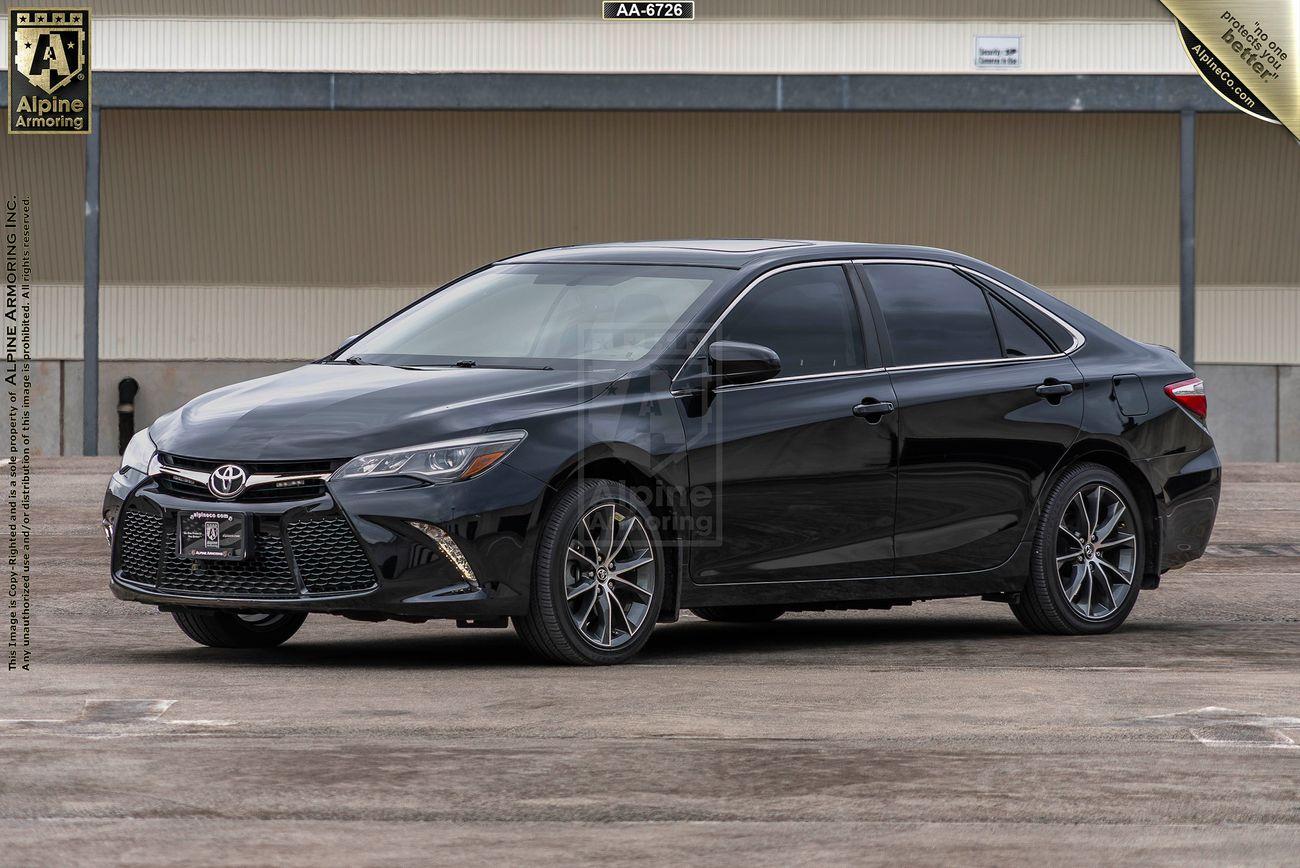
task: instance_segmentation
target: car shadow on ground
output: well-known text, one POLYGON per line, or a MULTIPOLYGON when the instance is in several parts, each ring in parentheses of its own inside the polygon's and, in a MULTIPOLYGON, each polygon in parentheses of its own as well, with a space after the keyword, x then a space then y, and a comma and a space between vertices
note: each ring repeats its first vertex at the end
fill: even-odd
MULTIPOLYGON (((958 657, 994 654, 1003 659, 1042 652, 1044 643, 1074 642, 1113 643, 1116 637, 1046 637, 1029 635, 1014 619, 898 616, 827 616, 805 615, 762 624, 722 624, 691 619, 658 626, 648 644, 629 664, 731 664, 784 662, 817 663, 838 656, 846 661, 888 646, 913 645, 922 663, 928 651, 950 664, 958 657)), ((340 668, 411 669, 462 669, 544 665, 530 655, 511 630, 440 630, 421 635, 419 625, 401 625, 402 636, 385 635, 384 625, 374 625, 373 636, 358 635, 354 630, 335 640, 316 635, 296 637, 280 648, 260 650, 221 649, 186 646, 147 649, 120 646, 97 653, 96 662, 202 665, 221 664, 340 668)), ((1126 625, 1120 634, 1146 634, 1142 642, 1177 625, 1156 622, 1126 625)))

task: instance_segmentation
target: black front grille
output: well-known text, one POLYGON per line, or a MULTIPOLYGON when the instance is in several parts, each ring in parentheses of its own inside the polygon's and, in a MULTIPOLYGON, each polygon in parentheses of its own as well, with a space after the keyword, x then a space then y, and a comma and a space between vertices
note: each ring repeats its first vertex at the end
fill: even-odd
POLYGON ((308 593, 342 593, 366 589, 375 585, 374 572, 348 521, 344 517, 335 515, 294 521, 286 527, 295 562, 308 593))
POLYGON ((377 585, 374 571, 347 519, 340 515, 306 516, 282 525, 278 518, 250 515, 250 557, 240 561, 184 559, 177 556, 176 515, 170 511, 159 515, 129 505, 124 511, 119 528, 118 570, 123 579, 163 591, 187 595, 247 599, 297 598, 305 594, 336 594, 369 590, 377 585))
MULTIPOLYGON (((239 496, 228 501, 224 501, 214 496, 204 484, 164 473, 158 477, 159 490, 171 495, 209 502, 271 502, 310 499, 323 496, 327 491, 325 481, 318 479, 289 481, 253 487, 241 492, 239 496)), ((231 461, 194 458, 161 452, 159 458, 162 466, 208 473, 225 464, 234 463, 250 474, 273 474, 286 476, 328 474, 343 464, 343 460, 272 461, 231 461)))
POLYGON ((164 473, 157 478, 159 490, 170 495, 209 502, 272 502, 315 498, 323 496, 327 491, 324 480, 304 480, 278 485, 259 486, 245 490, 232 500, 222 500, 214 496, 204 484, 188 479, 168 475, 164 473))
POLYGON ((168 453, 158 453, 161 464, 182 469, 210 472, 227 463, 237 464, 248 473, 293 475, 329 473, 341 466, 344 462, 339 460, 266 461, 220 460, 192 458, 168 453))

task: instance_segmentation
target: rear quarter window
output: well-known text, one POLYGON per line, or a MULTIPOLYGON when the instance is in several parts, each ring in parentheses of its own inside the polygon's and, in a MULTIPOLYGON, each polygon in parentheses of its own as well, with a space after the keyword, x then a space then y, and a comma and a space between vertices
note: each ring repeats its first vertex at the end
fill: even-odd
POLYGON ((1004 357, 1011 358, 1045 356, 1054 354, 1056 350, 1048 341, 1027 319, 1023 318, 997 296, 990 294, 990 304, 1002 344, 1004 357))
POLYGON ((1063 352, 1070 348, 1074 342, 1074 336, 1055 319, 1013 293, 1007 292, 989 282, 981 280, 980 282, 997 298, 1016 311, 1035 326, 1052 344, 1054 352, 1063 352))

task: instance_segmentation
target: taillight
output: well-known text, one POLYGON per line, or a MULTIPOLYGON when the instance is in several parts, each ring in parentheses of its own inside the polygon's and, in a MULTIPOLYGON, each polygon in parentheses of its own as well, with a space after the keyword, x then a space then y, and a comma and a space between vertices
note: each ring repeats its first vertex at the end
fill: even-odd
POLYGON ((1164 392, 1175 402, 1202 420, 1206 419, 1207 413, 1207 402, 1203 380, 1198 377, 1166 385, 1164 392))

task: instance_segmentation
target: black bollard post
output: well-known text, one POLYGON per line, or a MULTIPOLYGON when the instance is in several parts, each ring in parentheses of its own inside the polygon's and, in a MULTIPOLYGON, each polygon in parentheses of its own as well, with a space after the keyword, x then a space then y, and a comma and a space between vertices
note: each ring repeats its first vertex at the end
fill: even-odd
POLYGON ((119 399, 117 407, 119 427, 118 450, 119 455, 124 453, 127 446, 135 431, 135 399, 139 389, 139 383, 133 378, 127 377, 119 381, 118 385, 119 399))

